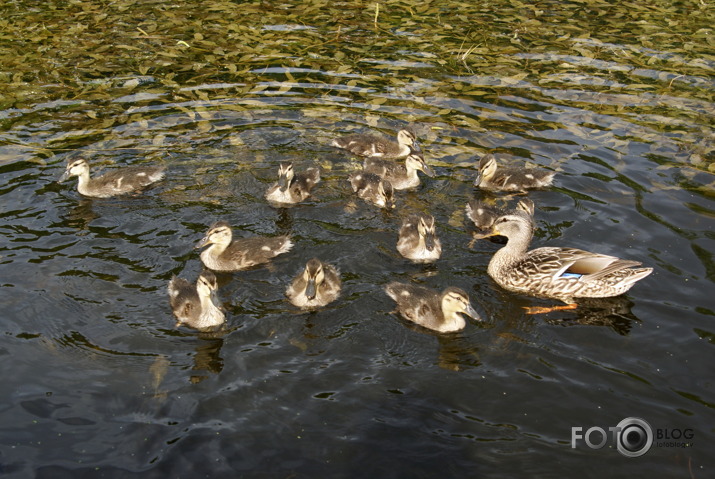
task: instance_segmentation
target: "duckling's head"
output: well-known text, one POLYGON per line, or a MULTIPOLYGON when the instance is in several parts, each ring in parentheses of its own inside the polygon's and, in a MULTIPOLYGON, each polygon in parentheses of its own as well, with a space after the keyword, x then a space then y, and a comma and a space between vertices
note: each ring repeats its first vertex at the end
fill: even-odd
POLYGON ((232 238, 232 231, 230 225, 224 221, 220 221, 213 224, 209 229, 202 240, 194 246, 197 249, 211 244, 226 245, 230 245, 232 238))
POLYGON ((281 191, 284 192, 288 189, 294 177, 293 163, 281 163, 279 167, 278 176, 279 174, 278 183, 281 191))
POLYGON ((489 181, 493 177, 497 170, 497 165, 496 160, 493 155, 489 154, 483 157, 480 161, 478 167, 478 173, 476 178, 473 184, 478 187, 484 180, 489 181))
POLYGON ((476 320, 481 320, 480 316, 471 306, 467 293, 462 289, 455 287, 448 287, 443 293, 441 303, 443 313, 445 317, 448 317, 458 313, 462 313, 467 315, 476 320))
POLYGON ((517 204, 515 209, 517 212, 521 212, 533 217, 534 213, 535 206, 533 200, 526 198, 522 198, 517 204))
POLYGON ((420 150, 415 134, 411 130, 403 129, 398 132, 397 136, 397 140, 398 144, 411 147, 414 146, 416 150, 420 150))
POLYGON ((68 161, 65 172, 63 174, 58 180, 58 182, 62 182, 73 176, 82 176, 86 173, 88 176, 89 172, 89 166, 87 162, 84 158, 77 158, 68 161))
POLYGON ((430 166, 426 164, 425 160, 421 153, 417 153, 414 149, 407 157, 405 161, 406 169, 419 170, 425 173, 427 176, 432 177, 434 176, 434 172, 430 166))
POLYGON ((384 179, 380 179, 378 186, 378 202, 383 204, 386 208, 390 209, 395 207, 394 194, 394 189, 392 185, 389 181, 384 179))
POLYGON ((428 251, 432 251, 434 248, 436 243, 436 239, 435 220, 433 216, 420 216, 417 226, 418 232, 420 237, 424 239, 425 247, 428 251))
POLYGON ((218 288, 217 279, 215 275, 212 271, 208 270, 204 270, 199 276, 197 282, 197 293, 202 297, 208 297, 215 293, 218 288))
POLYGON ((324 282, 325 276, 322 263, 316 258, 312 258, 307 263, 303 275, 304 278, 307 283, 305 293, 306 297, 310 300, 313 300, 316 296, 318 287, 324 282))

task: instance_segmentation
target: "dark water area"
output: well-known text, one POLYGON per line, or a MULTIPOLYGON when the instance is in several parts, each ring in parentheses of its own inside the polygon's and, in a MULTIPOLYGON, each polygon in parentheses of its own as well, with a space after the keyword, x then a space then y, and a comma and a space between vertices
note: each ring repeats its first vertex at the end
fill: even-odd
POLYGON ((0 7, 0 366, 0 477, 570 477, 578 475, 710 478, 715 465, 711 452, 715 439, 714 158, 715 16, 710 2, 529 2, 338 2, 119 2, 4 2, 0 7), (655 271, 622 297, 581 302, 576 310, 528 316, 523 308, 555 303, 502 290, 485 272, 498 243, 472 240, 464 207, 473 196, 502 205, 515 200, 473 188, 479 157, 493 152, 501 164, 536 166, 556 171, 554 186, 528 193, 536 205, 534 246, 570 246, 640 261, 655 271), (236 236, 291 234, 296 247, 267 266, 219 276, 219 297, 228 314, 227 328, 218 334, 175 327, 166 289, 172 274, 194 281, 202 267, 194 245, 217 219, 230 222, 236 236), (356 198, 346 178, 361 162, 329 144, 346 133, 378 132, 392 136, 407 126, 417 135, 436 176, 412 191, 398 192, 396 209, 384 212, 356 198), (430 333, 397 317, 383 286, 396 280, 439 289, 454 285, 466 290, 482 319, 453 334, 430 333), (167 179, 142 194, 106 199, 83 198, 74 180, 57 184, 68 158, 88 157, 93 173, 127 165, 166 165, 167 179), (312 314, 299 311, 284 298, 289 281, 315 255, 339 268, 344 285, 340 300, 312 314), (434 214, 444 252, 434 265, 412 264, 395 250, 400 220, 414 211, 434 214), (612 428, 630 416, 644 419, 652 427, 653 446, 641 457, 625 457, 610 438, 597 450, 573 435, 572 428, 612 428), (284 160, 297 168, 319 167, 323 177, 310 200, 290 208, 273 208, 263 196, 284 160))

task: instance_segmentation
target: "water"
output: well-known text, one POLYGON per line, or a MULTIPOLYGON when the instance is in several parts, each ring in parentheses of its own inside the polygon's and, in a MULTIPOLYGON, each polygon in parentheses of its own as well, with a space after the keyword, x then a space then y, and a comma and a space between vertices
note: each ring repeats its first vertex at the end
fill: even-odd
POLYGON ((712 8, 697 2, 619 6, 543 1, 537 5, 386 2, 381 4, 303 2, 268 4, 128 2, 47 7, 17 1, 2 6, 0 137, 0 248, 2 391, 0 395, 0 472, 7 477, 283 477, 573 476, 588 469, 608 474, 707 477, 713 469, 713 299, 713 149, 712 8), (522 307, 554 303, 504 292, 485 273, 497 245, 481 240, 471 249, 463 207, 477 193, 472 186, 477 158, 493 151, 502 163, 528 163, 558 171, 553 188, 532 192, 538 229, 533 244, 573 246, 641 261, 656 270, 623 297, 584 303, 579 309, 529 317, 522 307), (193 246, 214 220, 230 221, 238 236, 291 234, 297 246, 267 267, 219 276, 219 295, 230 319, 224 334, 204 334, 174 326, 165 287, 173 273, 194 280, 202 267, 193 246), (377 131, 392 135, 407 125, 415 130, 437 175, 415 191, 400 193, 395 212, 383 212, 354 198, 346 178, 360 164, 328 144, 345 133, 377 131), (396 318, 382 286, 395 279, 442 289, 449 285, 465 288, 483 319, 452 335, 429 334, 396 318), (141 164, 166 164, 167 180, 142 195, 100 200, 82 199, 74 181, 57 184, 67 158, 85 154, 96 168, 141 164), (571 448, 572 426, 608 428, 633 415, 648 420, 655 433, 692 430, 692 448, 665 447, 659 439, 642 458, 625 458, 610 443, 602 449, 571 448), (340 268, 345 286, 339 301, 316 313, 299 313, 283 297, 288 282, 314 254, 340 268), (401 217, 414 210, 433 213, 445 250, 435 265, 413 265, 394 250, 401 217), (281 161, 293 161, 297 169, 320 166, 323 178, 312 199, 296 207, 276 210, 262 199, 281 161))

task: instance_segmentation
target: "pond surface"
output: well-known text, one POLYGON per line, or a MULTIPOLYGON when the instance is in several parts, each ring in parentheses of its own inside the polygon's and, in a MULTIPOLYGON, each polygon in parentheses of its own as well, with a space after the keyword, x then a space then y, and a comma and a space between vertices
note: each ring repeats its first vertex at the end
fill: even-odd
POLYGON ((589 470, 611 477, 712 477, 715 436, 714 153, 715 20, 711 2, 445 2, 263 2, 189 1, 35 2, 17 0, 0 5, 0 358, 0 474, 4 477, 373 477, 571 477, 589 470), (486 195, 472 187, 477 159, 491 151, 503 164, 536 166, 557 171, 554 187, 532 192, 537 228, 533 246, 571 246, 641 261, 655 270, 623 297, 582 303, 577 310, 527 316, 523 307, 555 303, 502 291, 485 272, 498 243, 471 240, 463 206, 474 196, 503 205, 515 199, 486 195), (194 281, 202 267, 194 245, 217 219, 233 224, 236 236, 291 234, 296 247, 267 266, 219 277, 219 297, 229 316, 226 331, 213 335, 175 327, 165 288, 173 273, 194 281), (334 138, 359 131, 393 135, 404 126, 414 129, 436 174, 416 190, 399 193, 396 210, 385 212, 356 199, 346 178, 361 162, 329 145, 334 138), (414 328, 394 315, 383 285, 396 280, 442 289, 451 285, 465 289, 484 321, 470 321, 460 333, 441 335, 414 328), (95 171, 129 165, 160 164, 168 168, 166 181, 140 195, 99 200, 80 197, 74 181, 56 184, 68 158, 88 157, 95 171), (312 255, 338 266, 345 286, 339 301, 315 313, 298 312, 284 297, 286 285, 312 255), (613 427, 628 416, 647 420, 657 438, 646 455, 628 459, 611 443, 591 450, 582 439, 572 448, 572 427, 613 427), (445 252, 435 265, 415 265, 394 250, 401 218, 412 212, 433 213, 445 252), (292 161, 298 170, 318 165, 324 178, 309 201, 291 208, 273 208, 262 197, 282 161, 292 161), (659 435, 689 431, 691 447, 675 447, 659 435))

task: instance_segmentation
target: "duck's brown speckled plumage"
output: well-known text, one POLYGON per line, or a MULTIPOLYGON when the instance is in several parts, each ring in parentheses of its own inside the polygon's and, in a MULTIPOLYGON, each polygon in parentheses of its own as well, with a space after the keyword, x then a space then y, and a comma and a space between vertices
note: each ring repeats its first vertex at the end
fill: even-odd
POLYGON ((293 163, 280 163, 278 174, 278 181, 266 190, 265 198, 270 202, 280 204, 294 204, 303 201, 309 197, 314 186, 320 182, 320 170, 317 168, 309 168, 303 172, 295 173, 293 167, 293 163))
POLYGON ((323 262, 316 258, 312 258, 307 263, 305 267, 293 280, 287 289, 286 295, 292 304, 303 309, 315 309, 326 305, 336 300, 340 294, 341 288, 341 281, 338 270, 331 265, 323 262))
POLYGON ((168 287, 171 308, 178 321, 176 326, 183 324, 201 330, 218 327, 225 322, 225 316, 215 296, 217 288, 217 281, 215 275, 210 271, 205 270, 200 275, 195 286, 182 278, 172 277, 168 287))
POLYGON ((402 317, 414 323, 429 329, 440 332, 451 332, 458 331, 464 328, 466 324, 462 314, 466 314, 474 319, 481 320, 478 314, 471 306, 468 295, 461 288, 449 287, 441 293, 426 287, 404 283, 392 282, 385 287, 386 293, 397 303, 396 310, 402 317))
POLYGON ((493 155, 489 154, 481 158, 478 168, 478 174, 476 179, 474 185, 482 189, 490 191, 520 192, 522 193, 529 189, 551 186, 555 172, 536 168, 518 168, 514 167, 508 168, 498 167, 496 160, 493 155))
POLYGON ((367 173, 363 171, 359 171, 350 175, 349 179, 353 190, 359 197, 368 202, 382 208, 394 208, 394 190, 390 182, 373 173, 367 173))
POLYGON ((397 245, 397 249, 401 255, 415 262, 424 263, 436 261, 441 256, 442 248, 441 243, 436 234, 435 224, 435 220, 433 216, 425 214, 412 214, 405 218, 400 229, 397 245))
POLYGON ((195 247, 200 248, 209 245, 200 255, 203 264, 208 268, 215 271, 237 271, 268 262, 276 256, 287 252, 292 248, 293 244, 288 236, 264 237, 252 237, 233 240, 231 228, 227 222, 221 221, 215 223, 210 227, 205 236, 195 247))
POLYGON ((410 153, 411 149, 418 149, 415 134, 408 130, 404 129, 398 132, 396 141, 379 136, 368 134, 354 134, 345 136, 337 139, 332 142, 333 146, 344 149, 358 156, 389 159, 404 158, 410 153))
POLYGON ((509 290, 539 296, 556 298, 568 302, 575 298, 598 298, 616 296, 626 292, 638 281, 651 273, 653 268, 637 268, 641 263, 573 248, 545 247, 527 251, 533 234, 533 219, 527 214, 507 214, 497 219, 485 236, 500 235, 508 238, 508 243, 495 253, 488 266, 488 274, 502 287, 509 290))
POLYGON ((428 166, 421 155, 414 151, 413 151, 405 158, 404 163, 390 160, 371 158, 366 158, 363 165, 366 173, 374 173, 390 182, 395 190, 399 190, 417 187, 421 183, 417 172, 420 171, 431 177, 435 175, 432 168, 428 166))
POLYGON ((83 157, 68 161, 65 171, 58 181, 62 182, 73 176, 78 176, 78 190, 80 194, 91 197, 104 198, 121 195, 138 191, 164 178, 165 168, 161 166, 142 166, 118 168, 95 178, 90 177, 90 166, 83 157))

